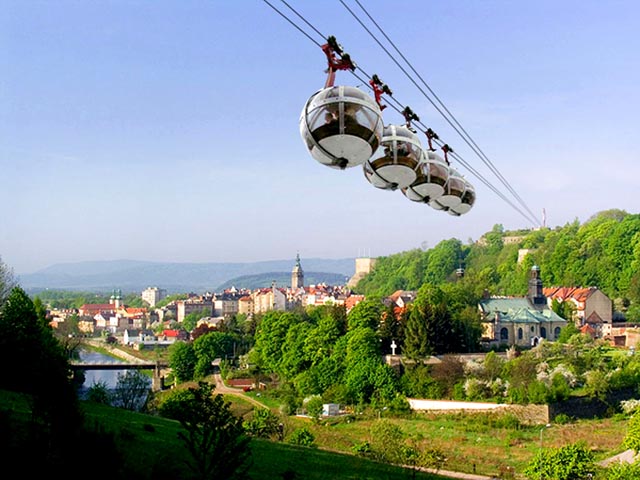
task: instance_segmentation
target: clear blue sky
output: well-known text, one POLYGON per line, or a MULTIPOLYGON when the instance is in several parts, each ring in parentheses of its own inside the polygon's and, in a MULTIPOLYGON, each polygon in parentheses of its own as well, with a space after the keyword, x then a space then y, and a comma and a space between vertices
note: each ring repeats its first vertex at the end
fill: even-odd
MULTIPOLYGON (((120 259, 187 262, 252 261, 306 257, 341 258, 369 254, 379 256, 435 244, 444 239, 474 240, 498 223, 511 230, 533 225, 464 167, 455 165, 477 188, 477 203, 469 213, 458 218, 409 201, 401 193, 377 190, 366 181, 359 167, 340 172, 317 163, 307 152, 299 135, 298 120, 305 101, 325 83, 323 52, 261 0, 87 1, 3 0, 0 15, 0 258, 17 273, 28 273, 59 262, 120 259)), ((360 1, 538 217, 546 208, 547 226, 558 226, 612 207, 638 213, 640 77, 640 3, 634 0, 510 1, 360 1)), ((409 106, 492 185, 518 204, 500 182, 339 1, 287 1, 324 35, 334 35, 363 71, 377 74, 390 86, 398 102, 409 106)), ((353 0, 344 0, 390 51, 396 53, 353 0)), ((316 35, 279 0, 268 0, 311 34, 316 35)), ((352 74, 340 72, 336 83, 363 87, 352 74)), ((385 123, 403 123, 397 111, 385 109, 385 123)))

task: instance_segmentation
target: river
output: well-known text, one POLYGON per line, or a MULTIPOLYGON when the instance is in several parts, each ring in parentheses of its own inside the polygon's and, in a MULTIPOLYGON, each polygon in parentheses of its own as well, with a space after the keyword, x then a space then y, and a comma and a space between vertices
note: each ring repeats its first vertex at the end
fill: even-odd
MULTIPOLYGON (((119 374, 125 374, 126 370, 85 370, 85 380, 82 386, 83 389, 88 389, 93 385, 100 382, 104 382, 109 389, 114 389, 117 383, 119 374)), ((79 360, 83 362, 117 363, 121 363, 124 361, 102 353, 86 350, 79 350, 79 360)))

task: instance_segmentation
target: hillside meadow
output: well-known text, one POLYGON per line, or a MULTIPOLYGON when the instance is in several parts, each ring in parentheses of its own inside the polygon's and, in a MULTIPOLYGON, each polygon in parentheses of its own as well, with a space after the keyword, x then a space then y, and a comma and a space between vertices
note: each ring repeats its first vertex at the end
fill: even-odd
MULTIPOLYGON (((114 433, 122 459, 100 458, 100 452, 96 452, 96 469, 104 461, 122 461, 135 471, 137 479, 186 479, 191 477, 182 460, 189 456, 177 435, 181 428, 178 422, 160 417, 88 402, 81 402, 85 417, 85 423, 96 430, 114 433)), ((325 479, 348 480, 403 480, 409 478, 421 480, 441 480, 445 477, 383 464, 351 455, 318 448, 301 447, 267 440, 253 439, 251 443, 252 459, 249 475, 253 479, 301 479, 318 480, 325 479)), ((23 424, 25 429, 31 413, 25 396, 0 389, 0 424, 23 424)), ((250 409, 244 400, 235 400, 233 407, 237 414, 247 413, 250 409)), ((13 440, 3 438, 3 444, 13 440)))

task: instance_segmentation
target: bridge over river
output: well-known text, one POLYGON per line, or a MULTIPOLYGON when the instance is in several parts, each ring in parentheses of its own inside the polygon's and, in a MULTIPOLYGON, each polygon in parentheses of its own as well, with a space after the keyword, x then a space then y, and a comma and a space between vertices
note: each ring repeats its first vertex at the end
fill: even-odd
POLYGON ((152 384, 152 389, 157 392, 163 388, 163 381, 162 370, 169 368, 168 363, 164 362, 146 362, 142 361, 138 362, 97 362, 75 361, 70 361, 70 368, 74 371, 83 370, 153 370, 154 372, 152 384))

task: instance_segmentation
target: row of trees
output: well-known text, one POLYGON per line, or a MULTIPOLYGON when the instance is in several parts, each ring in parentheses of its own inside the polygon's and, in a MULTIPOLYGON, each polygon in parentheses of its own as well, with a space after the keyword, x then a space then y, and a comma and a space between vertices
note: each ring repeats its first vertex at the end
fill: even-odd
POLYGON ((324 306, 290 312, 272 311, 253 319, 251 324, 232 322, 224 332, 200 328, 192 342, 178 342, 171 347, 170 362, 179 381, 198 380, 211 373, 213 359, 230 357, 239 344, 245 352, 242 362, 250 367, 248 371, 259 382, 261 377, 270 377, 279 388, 273 393, 282 397, 290 413, 302 406, 303 400, 316 396, 328 404, 390 406, 401 410, 406 407, 401 398, 410 397, 509 402, 522 404, 558 402, 576 394, 603 399, 610 391, 628 388, 640 382, 638 357, 616 354, 614 349, 581 333, 571 324, 562 331, 558 342, 543 342, 531 351, 510 351, 505 359, 492 351, 480 362, 465 362, 456 354, 475 350, 480 334, 478 312, 464 301, 467 297, 464 281, 439 287, 428 284, 421 287, 414 302, 402 314, 377 298, 370 298, 360 303, 347 314, 342 306, 324 306), (407 361, 393 368, 383 362, 383 354, 388 353, 390 342, 394 340, 407 361), (423 362, 432 355, 439 355, 438 363, 428 365, 423 362))
POLYGON ((525 295, 527 288, 528 276, 532 265, 539 265, 545 286, 597 286, 612 299, 619 299, 617 307, 632 320, 640 320, 640 215, 618 210, 609 210, 598 213, 582 224, 576 220, 561 227, 540 229, 533 231, 517 232, 525 237, 519 244, 504 244, 505 231, 501 225, 496 225, 482 237, 482 242, 464 244, 458 239, 444 240, 428 251, 414 250, 379 258, 374 271, 358 283, 356 291, 368 295, 387 296, 399 289, 416 290, 426 283, 439 285, 456 279, 456 270, 464 265, 464 281, 472 285, 476 295, 481 295, 485 289, 493 294, 508 295, 525 295), (531 249, 522 263, 517 263, 519 248, 531 249))

